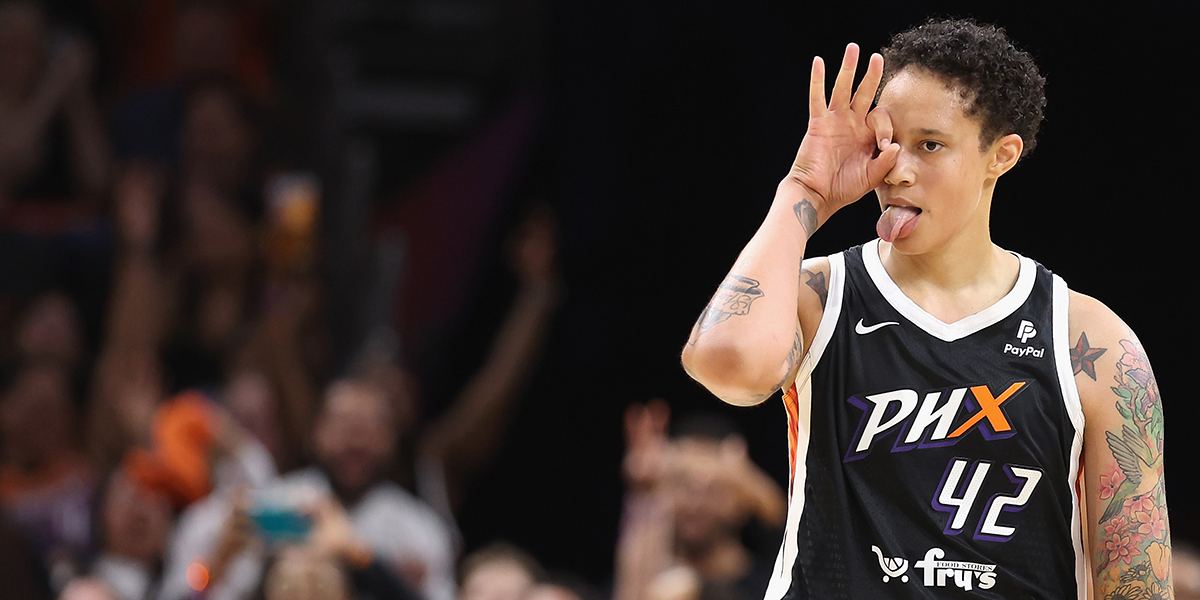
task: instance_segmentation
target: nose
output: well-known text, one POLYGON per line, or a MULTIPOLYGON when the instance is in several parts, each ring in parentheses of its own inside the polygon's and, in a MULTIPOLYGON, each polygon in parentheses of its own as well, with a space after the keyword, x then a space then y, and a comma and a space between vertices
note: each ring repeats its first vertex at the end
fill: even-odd
POLYGON ((896 162, 893 167, 883 178, 884 183, 890 186, 910 186, 914 183, 916 173, 915 158, 912 153, 902 148, 898 154, 896 162))

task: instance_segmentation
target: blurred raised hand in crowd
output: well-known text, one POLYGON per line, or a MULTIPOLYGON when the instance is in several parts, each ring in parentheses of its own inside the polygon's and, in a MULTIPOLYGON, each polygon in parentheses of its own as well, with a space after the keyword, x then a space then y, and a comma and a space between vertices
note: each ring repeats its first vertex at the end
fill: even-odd
POLYGON ((99 199, 108 181, 111 159, 101 112, 91 89, 96 60, 91 43, 73 35, 53 31, 39 2, 6 2, 0 6, 0 209, 5 227, 32 233, 58 233, 72 225, 95 217, 99 199))
POLYGON ((269 69, 272 3, 219 0, 98 2, 92 7, 108 45, 57 24, 40 1, 0 1, 0 253, 22 259, 0 263, 0 454, 0 573, 6 582, 5 597, 128 600, 291 598, 438 600, 507 596, 517 600, 593 600, 594 595, 569 577, 547 576, 531 557, 526 575, 501 584, 505 567, 475 569, 457 585, 456 566, 465 544, 455 519, 473 481, 502 446, 563 295, 555 216, 544 206, 535 209, 510 233, 504 247, 518 290, 482 362, 442 413, 424 421, 420 381, 401 356, 366 352, 339 374, 328 351, 321 255, 320 186, 311 175, 268 171, 264 150, 265 106, 274 93, 269 69), (301 526, 296 538, 277 540, 264 516, 264 501, 281 496, 304 499, 285 507, 301 526), (102 86, 112 119, 104 117, 92 86, 99 71, 116 79, 102 86))
POLYGON ((626 452, 623 468, 626 480, 626 498, 617 548, 613 598, 617 600, 698 600, 702 598, 759 598, 765 590, 770 572, 769 558, 743 544, 743 529, 749 525, 774 529, 782 527, 787 512, 783 490, 749 458, 744 438, 728 420, 714 414, 696 415, 679 420, 669 438, 670 409, 659 399, 630 406, 625 414, 626 452))

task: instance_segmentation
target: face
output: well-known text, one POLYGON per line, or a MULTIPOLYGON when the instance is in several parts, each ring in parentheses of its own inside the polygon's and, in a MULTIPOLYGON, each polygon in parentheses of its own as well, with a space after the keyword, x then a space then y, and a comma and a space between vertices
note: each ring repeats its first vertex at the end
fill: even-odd
POLYGON ((333 385, 327 393, 325 405, 316 425, 315 439, 318 458, 342 492, 353 494, 361 493, 377 481, 390 461, 395 447, 396 433, 393 414, 383 393, 370 385, 342 382, 333 385))
POLYGON ((242 370, 232 376, 223 393, 224 402, 234 419, 271 451, 278 461, 281 457, 282 435, 276 408, 277 399, 270 381, 260 372, 253 370, 242 370))
POLYGON ((673 454, 666 480, 675 508, 675 534, 679 543, 692 546, 706 546, 739 527, 742 520, 735 493, 723 470, 720 443, 709 439, 683 437, 673 443, 673 454))
POLYGON ((265 577, 264 594, 267 600, 345 600, 350 597, 348 584, 344 573, 333 559, 302 548, 288 548, 282 551, 278 559, 265 577))
POLYGON ((920 211, 912 230, 894 240, 894 248, 904 254, 922 254, 941 247, 963 236, 987 235, 991 185, 1015 160, 1004 162, 1011 148, 1004 145, 1016 135, 1006 136, 983 151, 980 147, 980 125, 977 119, 966 114, 968 106, 960 94, 931 73, 917 68, 909 68, 902 71, 889 81, 881 93, 878 106, 886 111, 892 123, 893 139, 901 148, 896 164, 876 191, 882 211, 894 205, 913 207, 920 211))
POLYGON ((103 520, 108 552, 147 562, 151 562, 161 556, 165 546, 166 538, 172 525, 172 511, 169 503, 164 497, 141 488, 119 471, 111 481, 104 501, 103 520))
POLYGON ((212 179, 218 186, 227 187, 240 185, 245 178, 254 148, 255 139, 251 125, 239 105, 239 99, 229 91, 217 86, 197 91, 188 101, 184 130, 184 153, 190 169, 195 173, 212 179))
POLYGON ((73 364, 82 352, 82 334, 77 312, 71 300, 64 295, 57 293, 49 293, 38 298, 24 316, 17 334, 17 341, 22 354, 33 357, 53 359, 67 365, 73 364))
POLYGON ((534 584, 533 578, 523 565, 511 560, 495 560, 476 567, 466 578, 460 590, 458 600, 521 600, 534 584))
POLYGON ((66 586, 60 596, 58 600, 119 600, 118 596, 99 578, 88 577, 76 579, 66 586))
POLYGON ((4 450, 9 460, 17 464, 32 468, 40 465, 57 454, 72 447, 70 436, 72 413, 72 403, 70 397, 70 383, 65 373, 59 368, 47 365, 29 369, 18 375, 0 406, 0 429, 5 440, 4 450))
POLYGON ((524 596, 523 600, 581 600, 579 596, 570 590, 561 586, 550 584, 541 584, 534 587, 524 596))

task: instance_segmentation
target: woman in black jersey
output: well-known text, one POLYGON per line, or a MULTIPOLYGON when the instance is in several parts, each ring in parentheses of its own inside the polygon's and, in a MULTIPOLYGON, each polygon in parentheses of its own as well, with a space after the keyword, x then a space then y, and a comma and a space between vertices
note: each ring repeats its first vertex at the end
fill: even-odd
POLYGON ((766 598, 1052 598, 1155 599, 1172 597, 1169 529, 1163 483, 1163 419, 1157 384, 1139 340, 1123 321, 1097 300, 1070 290, 1049 269, 993 243, 988 224, 996 182, 1033 148, 1044 105, 1043 80, 1029 55, 1015 48, 1001 29, 960 20, 932 21, 896 36, 882 54, 872 55, 861 85, 852 89, 860 49, 850 43, 827 102, 824 63, 816 57, 811 74, 808 128, 789 174, 781 181, 768 214, 699 319, 683 351, 684 368, 729 404, 754 405, 783 388, 793 463, 787 529, 766 598), (806 240, 835 213, 873 190, 881 208, 876 240, 828 257, 805 257, 806 240))

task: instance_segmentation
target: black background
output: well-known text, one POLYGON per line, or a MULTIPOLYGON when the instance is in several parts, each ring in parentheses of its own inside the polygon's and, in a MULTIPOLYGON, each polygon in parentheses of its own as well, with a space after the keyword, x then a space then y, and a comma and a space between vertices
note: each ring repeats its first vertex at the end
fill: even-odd
MULTIPOLYGON (((726 407, 683 374, 677 357, 695 318, 762 219, 805 131, 807 74, 814 53, 836 65, 847 42, 857 41, 867 54, 885 44, 890 35, 932 16, 968 16, 1003 26, 1019 46, 1031 52, 1048 81, 1046 118, 1036 151, 999 182, 993 204, 992 230, 995 243, 1038 260, 1065 278, 1074 290, 1100 298, 1136 330, 1156 367, 1167 417, 1167 471, 1175 538, 1197 540, 1197 447, 1191 426, 1200 415, 1187 382, 1194 355, 1196 254, 1192 240, 1196 165, 1194 11, 1142 3, 1080 9, 1044 3, 1024 7, 1001 3, 969 9, 952 2, 857 3, 619 0, 553 3, 549 20, 550 116, 539 152, 537 186, 557 206, 562 222, 562 261, 569 291, 544 359, 515 420, 506 448, 472 489, 461 523, 475 544, 503 537, 526 547, 553 568, 569 569, 601 582, 610 572, 621 499, 622 410, 630 403, 663 396, 678 413, 701 408, 727 412, 745 428, 754 458, 781 482, 787 479, 785 416, 777 397, 749 410, 726 407)), ((873 237, 878 208, 868 199, 837 214, 810 242, 809 255, 829 254, 873 237)), ((466 356, 479 356, 487 345, 483 332, 500 317, 508 293, 498 259, 477 295, 466 356)))

